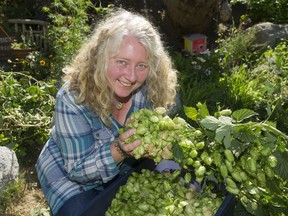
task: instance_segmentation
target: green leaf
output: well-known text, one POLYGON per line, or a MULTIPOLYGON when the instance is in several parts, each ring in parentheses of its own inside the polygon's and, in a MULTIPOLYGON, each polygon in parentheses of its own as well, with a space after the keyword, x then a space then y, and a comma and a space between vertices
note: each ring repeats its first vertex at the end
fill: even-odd
POLYGON ((198 112, 196 108, 192 107, 190 107, 184 106, 184 111, 187 117, 195 121, 197 121, 198 116, 198 112))
POLYGON ((272 127, 276 128, 276 125, 278 125, 274 122, 269 121, 265 121, 266 124, 272 127))
POLYGON ((257 210, 255 212, 255 216, 264 216, 266 214, 267 216, 267 212, 262 206, 258 206, 257 210))
POLYGON ((225 116, 221 116, 217 119, 222 123, 220 124, 225 124, 232 125, 232 118, 230 117, 225 116))
POLYGON ((265 142, 262 142, 266 144, 267 143, 273 144, 274 145, 270 145, 274 148, 275 144, 277 144, 278 137, 276 135, 269 132, 266 132, 265 135, 265 142))
POLYGON ((269 116, 271 116, 272 112, 271 105, 269 103, 266 108, 267 114, 269 116))
MULTIPOLYGON (((219 183, 217 179, 213 174, 210 174, 205 176, 201 186, 202 190, 207 187, 207 183, 215 182, 217 184, 219 183)), ((201 198, 203 198, 207 197, 207 193, 203 192, 205 193, 200 193, 197 195, 201 198)))
POLYGON ((231 143, 230 148, 234 153, 237 156, 241 155, 250 145, 249 143, 244 143, 237 140, 232 140, 231 143))
POLYGON ((278 151, 277 152, 276 150, 275 155, 277 159, 277 165, 275 169, 275 171, 281 178, 285 180, 286 179, 288 179, 288 156, 287 152, 284 152, 282 153, 278 151))
MULTIPOLYGON (((216 183, 217 185, 219 183, 217 179, 214 174, 209 174, 211 175, 207 175, 206 178, 208 181, 212 181, 216 183)), ((206 181, 205 180, 205 182, 206 182, 206 181)))
POLYGON ((31 86, 27 88, 27 92, 28 91, 30 95, 39 94, 41 91, 39 87, 37 86, 31 86))
POLYGON ((270 194, 268 194, 272 196, 267 197, 270 199, 270 203, 269 208, 270 215, 288 215, 287 202, 287 194, 283 193, 283 191, 287 191, 287 184, 286 186, 284 185, 283 184, 280 179, 278 179, 274 178, 273 181, 269 180, 268 182, 267 180, 267 185, 270 190, 270 194))
POLYGON ((225 124, 227 125, 223 125, 216 129, 216 131, 215 140, 220 143, 222 142, 223 139, 223 142, 226 148, 230 148, 231 142, 231 135, 232 125, 229 125, 225 124))
POLYGON ((257 113, 252 110, 248 109, 239 109, 241 110, 234 111, 232 114, 232 118, 238 122, 240 122, 244 120, 245 119, 249 118, 253 116, 258 115, 257 113))
POLYGON ((281 54, 277 54, 276 56, 276 60, 275 64, 276 62, 276 67, 279 68, 281 68, 282 67, 283 57, 281 54))
POLYGON ((220 121, 216 118, 212 116, 207 116, 207 117, 201 120, 200 123, 203 127, 209 130, 214 131, 221 125, 221 121, 220 121))
POLYGON ((248 202, 248 203, 245 207, 245 208, 250 214, 255 215, 256 213, 257 212, 253 209, 252 204, 252 202, 248 202))
MULTIPOLYGON (((271 192, 270 196, 271 195, 278 194, 280 195, 282 193, 282 189, 278 186, 281 185, 281 180, 276 178, 275 178, 272 180, 267 181, 267 186, 271 192)), ((282 202, 280 201, 282 200, 276 197, 278 196, 274 197, 273 196, 273 200, 277 202, 278 203, 282 202)))
POLYGON ((287 141, 282 139, 280 138, 282 137, 278 137, 277 144, 278 142, 278 146, 277 149, 282 152, 286 151, 286 149, 287 141))
POLYGON ((172 149, 173 155, 176 160, 182 161, 184 157, 184 155, 182 149, 178 143, 179 142, 173 142, 172 145, 172 149))
POLYGON ((207 108, 206 103, 203 104, 199 102, 197 104, 198 109, 198 113, 199 117, 204 118, 208 116, 209 116, 209 112, 207 108))
POLYGON ((235 200, 235 206, 233 211, 233 215, 238 216, 252 216, 252 214, 248 213, 244 206, 241 204, 240 200, 235 200))
POLYGON ((257 139, 257 135, 255 131, 245 125, 240 125, 238 126, 234 126, 233 129, 233 133, 234 137, 240 141, 240 142, 245 143, 249 143, 254 142, 255 139, 257 139))

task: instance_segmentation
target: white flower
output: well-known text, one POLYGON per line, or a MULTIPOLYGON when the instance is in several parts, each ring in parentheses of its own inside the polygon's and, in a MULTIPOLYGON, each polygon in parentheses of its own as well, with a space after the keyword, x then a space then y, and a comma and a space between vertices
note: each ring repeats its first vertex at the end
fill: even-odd
POLYGON ((201 57, 197 57, 198 60, 203 63, 207 61, 205 59, 201 57))

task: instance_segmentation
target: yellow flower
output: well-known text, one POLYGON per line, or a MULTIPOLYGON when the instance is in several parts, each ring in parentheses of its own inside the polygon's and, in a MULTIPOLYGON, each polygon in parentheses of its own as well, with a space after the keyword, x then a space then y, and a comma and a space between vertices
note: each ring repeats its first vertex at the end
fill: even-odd
POLYGON ((45 62, 46 64, 45 60, 40 60, 40 64, 41 66, 45 66, 45 62))
POLYGON ((70 18, 69 17, 67 21, 68 25, 71 25, 72 23, 72 19, 70 18))

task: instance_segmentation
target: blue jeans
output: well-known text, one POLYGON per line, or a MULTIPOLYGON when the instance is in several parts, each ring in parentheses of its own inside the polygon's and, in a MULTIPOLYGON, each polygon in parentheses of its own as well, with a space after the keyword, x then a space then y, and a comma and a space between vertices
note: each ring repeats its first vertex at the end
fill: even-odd
POLYGON ((81 193, 72 197, 60 208, 58 212, 55 216, 92 216, 90 215, 97 216, 104 216, 106 209, 112 200, 115 194, 119 187, 118 183, 120 176, 124 176, 128 173, 132 172, 132 167, 138 163, 133 159, 128 157, 121 166, 119 175, 107 183, 103 184, 104 189, 106 192, 106 194, 100 191, 94 189, 87 191, 81 193), (107 200, 102 200, 105 199, 107 200))
POLYGON ((72 197, 63 205, 55 216, 81 216, 82 212, 86 209, 90 202, 96 197, 99 192, 99 191, 92 189, 93 190, 86 191, 80 194, 76 195, 72 197))

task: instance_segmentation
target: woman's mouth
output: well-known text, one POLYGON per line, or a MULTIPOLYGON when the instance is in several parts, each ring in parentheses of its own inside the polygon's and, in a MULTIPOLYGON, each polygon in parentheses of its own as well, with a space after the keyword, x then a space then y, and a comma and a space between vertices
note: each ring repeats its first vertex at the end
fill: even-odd
POLYGON ((129 87, 133 85, 129 82, 124 82, 120 80, 119 79, 120 84, 126 87, 129 87))

